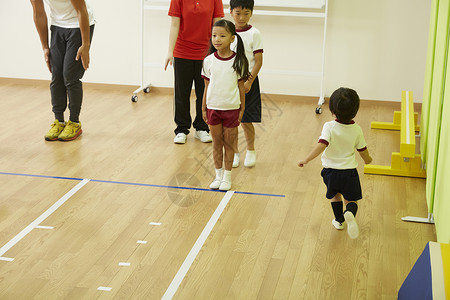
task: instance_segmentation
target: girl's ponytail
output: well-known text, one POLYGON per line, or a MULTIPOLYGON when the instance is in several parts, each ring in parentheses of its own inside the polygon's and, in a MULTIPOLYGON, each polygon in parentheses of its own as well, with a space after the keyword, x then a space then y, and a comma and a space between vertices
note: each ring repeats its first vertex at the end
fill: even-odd
POLYGON ((244 81, 248 79, 251 75, 249 71, 249 64, 247 59, 245 53, 244 45, 241 37, 236 33, 234 33, 237 39, 236 53, 236 57, 234 62, 233 65, 233 69, 241 76, 244 81))

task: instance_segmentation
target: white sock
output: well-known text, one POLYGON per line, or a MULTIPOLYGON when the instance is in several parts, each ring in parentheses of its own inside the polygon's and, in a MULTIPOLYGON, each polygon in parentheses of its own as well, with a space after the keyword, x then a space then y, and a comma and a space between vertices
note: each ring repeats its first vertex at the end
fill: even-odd
POLYGON ((224 181, 231 182, 231 169, 230 171, 226 170, 225 170, 223 174, 223 176, 222 180, 224 181))
POLYGON ((219 168, 221 169, 215 169, 216 175, 216 179, 222 180, 224 173, 224 172, 223 168, 219 168))

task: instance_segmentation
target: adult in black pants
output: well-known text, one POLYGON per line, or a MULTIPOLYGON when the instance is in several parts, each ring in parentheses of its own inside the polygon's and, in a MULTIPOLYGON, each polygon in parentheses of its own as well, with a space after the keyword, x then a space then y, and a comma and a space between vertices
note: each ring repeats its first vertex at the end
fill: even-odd
POLYGON ((55 120, 45 138, 48 142, 57 140, 68 141, 76 139, 82 132, 81 125, 79 118, 82 103, 83 93, 82 84, 80 80, 89 66, 90 60, 89 50, 94 28, 94 19, 92 11, 86 0, 64 0, 60 1, 46 0, 46 4, 49 6, 51 21, 50 29, 51 33, 50 48, 49 46, 47 16, 44 7, 43 0, 31 0, 34 16, 34 22, 40 38, 47 66, 52 75, 52 80, 50 86, 51 94, 52 110, 55 116, 55 120), (64 114, 68 105, 70 113, 69 122, 65 123, 64 114))
POLYGON ((196 130, 196 137, 203 133, 204 138, 204 142, 208 142, 213 141, 205 135, 210 131, 202 116, 202 104, 204 89, 204 80, 201 76, 201 72, 203 60, 192 60, 175 57, 173 61, 174 73, 174 119, 177 126, 174 132, 179 138, 178 134, 182 133, 181 138, 188 134, 191 123, 196 130), (196 114, 193 124, 190 112, 190 98, 193 83, 194 83, 196 100, 196 114))
POLYGON ((169 37, 169 45, 168 54, 165 63, 165 70, 169 63, 174 65, 174 118, 176 125, 174 143, 179 144, 185 144, 191 125, 196 129, 195 137, 204 143, 212 141, 207 124, 203 121, 201 108, 204 89, 204 81, 201 77, 201 72, 203 60, 208 53, 212 25, 218 20, 224 16, 222 0, 200 0, 191 2, 187 5, 188 1, 178 0, 171 0, 169 11, 169 16, 171 16, 171 25, 169 37), (190 97, 193 83, 194 83, 196 98, 196 116, 193 123, 190 113, 190 97))

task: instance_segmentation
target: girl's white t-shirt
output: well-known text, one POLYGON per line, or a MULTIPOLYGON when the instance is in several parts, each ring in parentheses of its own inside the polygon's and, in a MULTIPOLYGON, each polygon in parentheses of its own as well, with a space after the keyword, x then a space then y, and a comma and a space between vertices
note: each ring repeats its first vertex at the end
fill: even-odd
MULTIPOLYGON (((44 0, 48 6, 50 13, 51 25, 66 28, 78 28, 80 27, 77 13, 72 4, 70 0, 44 0)), ((93 11, 90 5, 88 0, 85 0, 86 6, 88 12, 89 20, 89 25, 93 25, 95 22, 93 11)))
POLYGON ((326 144, 327 146, 321 157, 323 168, 344 169, 355 169, 358 165, 355 155, 355 151, 362 151, 366 149, 367 145, 360 126, 353 122, 350 124, 344 124, 335 120, 335 121, 326 122, 323 127, 319 142, 326 144))
POLYGON ((202 75, 203 78, 209 81, 206 98, 207 108, 217 110, 232 110, 240 108, 240 97, 238 85, 241 76, 236 73, 232 66, 235 60, 236 55, 233 51, 233 55, 227 58, 222 58, 215 52, 206 57, 203 62, 202 75))

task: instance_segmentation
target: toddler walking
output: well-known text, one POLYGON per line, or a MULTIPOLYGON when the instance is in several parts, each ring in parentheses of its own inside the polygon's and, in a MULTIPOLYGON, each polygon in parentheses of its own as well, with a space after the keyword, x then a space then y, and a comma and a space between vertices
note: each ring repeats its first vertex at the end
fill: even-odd
POLYGON ((355 157, 355 149, 367 165, 373 160, 369 153, 363 134, 362 129, 353 120, 357 113, 359 108, 360 100, 355 90, 342 87, 333 92, 330 98, 329 106, 331 113, 337 118, 333 121, 330 121, 324 124, 318 143, 314 149, 302 160, 298 163, 299 167, 303 167, 310 161, 323 152, 322 157, 322 161, 323 169, 321 173, 324 182, 327 187, 326 198, 331 200, 331 205, 335 218, 331 222, 337 230, 343 230, 345 221, 347 224, 347 231, 350 238, 357 238, 359 234, 359 229, 355 219, 358 208, 357 201, 363 198, 358 173, 356 168, 358 164, 355 157), (343 206, 342 197, 344 198, 346 210, 343 213, 343 206))

